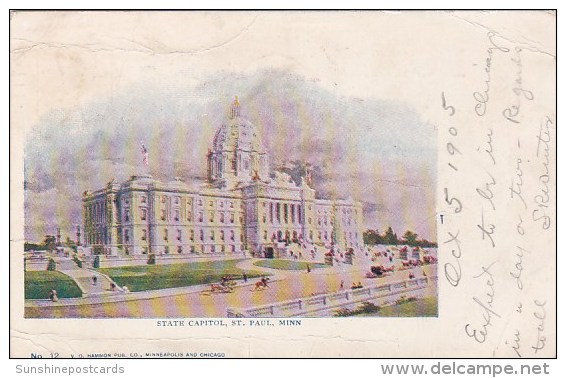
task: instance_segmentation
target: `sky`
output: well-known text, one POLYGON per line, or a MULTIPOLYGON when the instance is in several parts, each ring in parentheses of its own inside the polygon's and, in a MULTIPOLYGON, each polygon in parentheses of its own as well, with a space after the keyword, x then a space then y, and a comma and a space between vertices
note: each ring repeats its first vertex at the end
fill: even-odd
MULTIPOLYGON (((283 71, 264 71, 251 75, 220 74, 190 89, 199 92, 203 98, 211 98, 210 102, 194 103, 186 95, 187 87, 153 88, 135 87, 105 103, 90 104, 73 109, 52 111, 30 134, 25 147, 25 199, 26 237, 36 240, 49 231, 45 224, 59 224, 62 230, 73 230, 72 224, 80 224, 82 191, 99 189, 112 179, 120 182, 144 170, 140 148, 142 142, 149 151, 149 173, 158 180, 171 181, 177 176, 189 182, 203 181, 206 176, 206 154, 211 145, 214 132, 225 120, 234 94, 239 96, 243 115, 254 123, 269 154, 271 167, 291 166, 300 162, 313 164, 315 168, 314 185, 320 198, 354 198, 364 203, 366 227, 383 230, 391 224, 401 234, 407 229, 429 232, 427 218, 434 215, 435 172, 436 156, 434 127, 422 122, 417 113, 407 105, 393 102, 363 100, 337 96, 297 75, 283 71)), ((433 234, 423 235, 433 239, 433 234)))
POLYGON ((435 211, 436 187, 436 128, 431 116, 430 93, 440 94, 439 74, 458 82, 458 56, 435 60, 430 57, 457 43, 463 49, 468 39, 483 38, 472 33, 455 36, 445 31, 452 26, 479 27, 454 13, 420 13, 418 25, 409 29, 414 14, 391 12, 318 12, 138 13, 101 13, 84 12, 72 14, 16 14, 12 20, 12 58, 13 125, 21 131, 24 197, 24 238, 37 241, 60 226, 65 235, 81 223, 81 192, 98 189, 110 180, 124 180, 141 169, 140 142, 148 146, 151 175, 166 182, 178 176, 188 181, 199 181, 206 175, 206 154, 216 130, 224 120, 234 96, 239 96, 243 114, 254 123, 269 153, 272 167, 299 161, 312 163, 317 168, 314 183, 320 196, 335 198, 352 197, 364 203, 365 227, 384 231, 390 224, 399 235, 409 228, 428 240, 436 240, 435 211), (426 46, 426 54, 419 53, 418 47, 426 46))

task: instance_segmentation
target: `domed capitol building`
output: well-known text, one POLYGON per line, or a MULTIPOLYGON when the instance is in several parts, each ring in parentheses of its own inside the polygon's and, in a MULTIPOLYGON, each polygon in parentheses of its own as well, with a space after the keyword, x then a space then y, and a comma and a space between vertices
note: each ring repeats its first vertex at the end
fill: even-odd
POLYGON ((105 188, 93 192, 85 191, 83 195, 84 243, 87 252, 117 256, 153 254, 198 254, 223 255, 249 253, 257 257, 287 257, 291 251, 306 253, 316 247, 344 250, 351 247, 357 250, 363 246, 362 233, 363 218, 361 202, 350 200, 317 199, 312 184, 312 175, 309 168, 299 184, 291 180, 287 174, 275 171, 270 177, 269 156, 253 124, 240 114, 240 106, 237 97, 232 104, 226 122, 217 129, 207 157, 208 180, 205 184, 184 182, 179 179, 166 183, 154 179, 148 174, 135 175, 123 183, 110 182, 105 188))

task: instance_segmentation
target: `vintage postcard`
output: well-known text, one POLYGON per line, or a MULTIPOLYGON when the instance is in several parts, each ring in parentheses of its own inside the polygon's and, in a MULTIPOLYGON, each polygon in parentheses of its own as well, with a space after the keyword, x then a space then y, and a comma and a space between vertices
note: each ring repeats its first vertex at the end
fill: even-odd
POLYGON ((11 357, 205 358, 210 357, 552 357, 556 356, 556 13, 552 11, 172 11, 12 11, 10 17, 11 184, 10 301, 11 357))

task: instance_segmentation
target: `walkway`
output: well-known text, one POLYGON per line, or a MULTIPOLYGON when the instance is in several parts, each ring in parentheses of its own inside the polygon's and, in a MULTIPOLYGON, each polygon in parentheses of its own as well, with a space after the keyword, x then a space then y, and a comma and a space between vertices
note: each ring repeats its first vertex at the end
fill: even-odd
MULTIPOLYGON (((171 288, 137 292, 125 292, 119 287, 114 291, 109 290, 111 281, 108 277, 93 270, 82 269, 77 267, 75 263, 71 260, 75 268, 68 264, 63 265, 58 263, 58 267, 63 268, 58 270, 74 279, 82 290, 84 294, 82 298, 62 298, 57 302, 53 302, 49 300, 26 300, 26 307, 40 306, 45 307, 58 307, 74 305, 86 305, 141 300, 182 295, 187 294, 201 294, 210 292, 211 284, 196 285, 184 287, 171 288), (93 275, 97 275, 97 285, 92 285, 92 279, 93 275)), ((237 267, 243 269, 264 272, 269 276, 269 282, 283 281, 286 277, 280 270, 265 268, 253 265, 253 261, 257 261, 259 259, 251 259, 240 262, 237 267)), ((254 287, 258 279, 251 279, 246 282, 237 279, 235 288, 246 287, 254 287)))
MULTIPOLYGON (((166 289, 132 293, 114 293, 114 295, 93 295, 76 299, 60 299, 59 303, 43 300, 26 300, 26 317, 67 318, 112 318, 199 317, 225 317, 228 308, 245 308, 304 297, 336 292, 349 288, 355 282, 360 282, 366 286, 408 279, 408 271, 400 271, 384 278, 372 279, 364 278, 371 261, 360 261, 353 266, 343 264, 331 267, 314 269, 310 272, 272 269, 252 265, 258 259, 249 259, 239 263, 238 268, 251 269, 272 274, 269 287, 263 290, 255 290, 256 280, 252 279, 245 283, 240 280, 232 293, 210 293, 210 285, 200 285, 188 287, 166 289)), ((436 275, 436 264, 414 269, 416 276, 420 277, 424 271, 430 277, 436 275)))

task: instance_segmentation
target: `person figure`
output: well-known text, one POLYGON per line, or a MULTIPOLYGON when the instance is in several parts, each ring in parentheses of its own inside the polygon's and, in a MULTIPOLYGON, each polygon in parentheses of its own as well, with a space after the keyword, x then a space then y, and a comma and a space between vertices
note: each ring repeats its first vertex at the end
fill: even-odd
POLYGON ((115 291, 116 287, 116 285, 113 281, 112 283, 111 281, 110 286, 111 291, 115 291))
POLYGON ((307 273, 310 273, 311 271, 310 265, 308 263, 307 265, 307 273))
POLYGON ((247 282, 248 277, 246 273, 243 273, 243 281, 246 282, 247 282))
POLYGON ((93 282, 92 285, 95 286, 96 286, 97 282, 97 277, 94 275, 93 274, 92 281, 93 282))
POLYGON ((340 285, 340 290, 343 290, 344 288, 344 282, 342 279, 340 285))
POLYGON ((52 289, 49 296, 51 301, 56 302, 58 301, 58 297, 57 292, 56 290, 52 289))
POLYGON ((412 279, 416 277, 414 275, 413 272, 410 272, 409 275, 409 279, 412 279))

